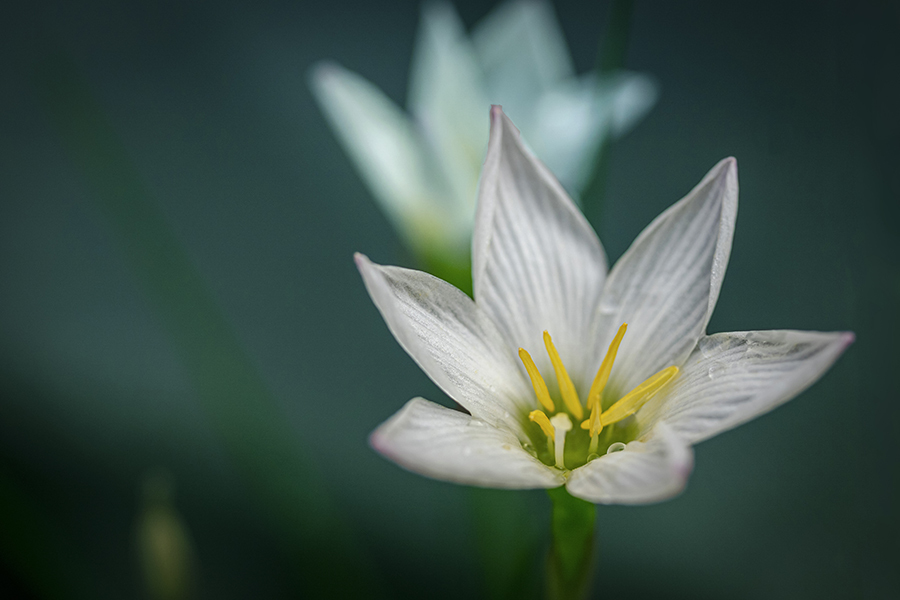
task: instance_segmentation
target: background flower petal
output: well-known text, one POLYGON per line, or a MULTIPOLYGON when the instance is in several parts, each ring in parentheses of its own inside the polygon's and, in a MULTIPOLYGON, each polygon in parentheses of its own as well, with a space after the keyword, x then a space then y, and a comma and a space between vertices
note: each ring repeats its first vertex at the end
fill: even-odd
POLYGON ((438 238, 442 235, 452 235, 454 215, 447 210, 449 193, 437 184, 434 174, 433 159, 406 115, 375 86, 360 76, 333 63, 319 63, 311 72, 312 89, 322 111, 387 216, 398 230, 418 248, 426 244, 443 244, 438 238))
MULTIPOLYGON (((719 162, 690 193, 659 216, 642 232, 611 271, 595 314, 597 330, 591 355, 597 368, 621 323, 629 323, 628 331, 620 347, 608 388, 613 395, 623 395, 655 372, 672 365, 681 366, 704 333, 718 296, 730 253, 738 200, 737 166, 733 158, 719 162)), ((593 373, 588 372, 582 385, 587 385, 593 373)))
POLYGON ((546 466, 524 450, 519 441, 511 432, 495 428, 476 418, 420 398, 415 398, 373 432, 369 440, 373 448, 392 461, 413 472, 433 478, 462 484, 511 489, 551 488, 561 485, 564 480, 561 472, 546 466))
POLYGON ((506 344, 491 321, 468 296, 448 283, 423 272, 374 264, 364 256, 357 253, 356 262, 369 293, 396 339, 423 370, 441 389, 473 415, 495 426, 503 426, 526 440, 521 423, 524 413, 536 404, 531 390, 518 367, 516 349, 506 344))
POLYGON ((566 485, 572 495, 592 502, 604 504, 645 504, 667 499, 681 492, 693 467, 693 452, 664 422, 659 422, 645 441, 634 441, 628 444, 624 450, 605 455, 572 472, 566 485))
POLYGON ((516 120, 527 134, 528 143, 572 194, 582 190, 592 174, 604 139, 610 135, 618 137, 630 130, 655 104, 658 93, 656 84, 648 77, 635 73, 621 72, 605 77, 601 82, 593 75, 561 82, 538 98, 527 123, 516 120))
POLYGON ((658 421, 664 420, 683 439, 690 443, 697 443, 741 424, 773 409, 797 395, 821 377, 854 339, 852 332, 827 333, 783 330, 722 333, 702 338, 676 378, 667 390, 648 403, 637 416, 642 428, 649 429, 658 421))
POLYGON ((496 8, 472 30, 472 41, 483 68, 490 102, 504 105, 504 110, 523 130, 531 132, 533 106, 542 95, 561 83, 574 77, 574 69, 565 40, 552 6, 547 2, 532 0, 520 0, 506 3, 496 8))
POLYGON ((451 201, 457 203, 456 209, 466 215, 470 224, 474 214, 474 202, 478 173, 487 145, 484 111, 489 105, 482 83, 483 77, 473 47, 453 6, 446 1, 424 4, 412 63, 408 103, 408 108, 422 131, 425 139, 435 153, 447 183, 453 190, 451 201))
POLYGON ((550 374, 550 363, 543 349, 542 332, 548 330, 566 366, 574 377, 583 371, 588 329, 606 274, 606 260, 600 242, 588 223, 547 168, 524 147, 515 128, 499 107, 493 107, 491 123, 491 141, 481 180, 473 243, 473 275, 475 300, 492 318, 513 348, 522 347, 529 351, 543 374, 550 374))

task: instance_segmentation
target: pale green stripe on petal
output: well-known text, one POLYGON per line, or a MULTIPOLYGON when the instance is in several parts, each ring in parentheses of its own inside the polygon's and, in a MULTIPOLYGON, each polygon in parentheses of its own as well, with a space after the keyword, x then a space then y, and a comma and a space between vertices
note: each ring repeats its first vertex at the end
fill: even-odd
POLYGON ((637 414, 642 429, 649 429, 658 421, 664 421, 689 443, 697 443, 737 426, 773 409, 794 397, 819 379, 853 341, 853 334, 846 332, 825 333, 783 330, 722 333, 702 338, 674 381, 637 414))
POLYGON ((545 465, 523 449, 516 437, 510 432, 493 427, 479 419, 420 398, 415 398, 407 403, 402 409, 374 431, 370 438, 371 446, 384 456, 410 471, 436 479, 469 485, 510 489, 554 488, 564 482, 562 472, 545 465))

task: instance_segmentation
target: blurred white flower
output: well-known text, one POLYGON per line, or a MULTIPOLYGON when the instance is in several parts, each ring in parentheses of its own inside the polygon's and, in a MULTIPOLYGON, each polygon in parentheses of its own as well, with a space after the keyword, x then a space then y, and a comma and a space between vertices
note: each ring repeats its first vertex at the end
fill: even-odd
POLYGON ((607 276, 606 257, 595 232, 546 167, 524 147, 513 125, 497 106, 492 110, 490 143, 480 183, 472 251, 475 300, 441 280, 419 271, 376 265, 360 254, 356 260, 369 293, 397 340, 438 386, 469 412, 459 412, 416 397, 372 434, 372 447, 401 466, 427 476, 465 484, 503 488, 549 488, 564 485, 572 495, 598 503, 645 503, 667 498, 681 491, 692 468, 692 445, 759 416, 797 395, 821 376, 853 340, 852 332, 755 331, 706 335, 705 330, 719 294, 730 252, 739 196, 735 159, 721 160, 688 195, 661 214, 639 236, 607 276))
POLYGON ((412 249, 421 256, 439 256, 445 260, 468 261, 477 182, 487 143, 484 116, 490 104, 501 104, 520 125, 529 143, 571 193, 577 195, 586 183, 604 138, 624 134, 655 104, 657 86, 646 76, 621 72, 599 83, 593 74, 577 78, 553 9, 545 2, 525 0, 503 4, 479 23, 469 37, 450 3, 425 4, 413 60, 406 114, 369 81, 333 63, 321 63, 312 70, 312 89, 322 109, 383 210, 412 249))

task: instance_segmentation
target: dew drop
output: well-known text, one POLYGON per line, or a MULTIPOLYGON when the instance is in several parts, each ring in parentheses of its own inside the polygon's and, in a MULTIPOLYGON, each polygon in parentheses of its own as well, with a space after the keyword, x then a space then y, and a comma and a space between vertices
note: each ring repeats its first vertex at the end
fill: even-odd
POLYGON ((615 442, 608 447, 607 454, 618 452, 625 450, 626 444, 619 442, 615 442))
POLYGON ((724 367, 720 364, 716 363, 709 367, 708 371, 708 375, 709 379, 714 379, 722 375, 725 371, 724 367))
POLYGON ((587 456, 586 462, 590 462, 595 459, 599 458, 599 455, 596 453, 592 453, 587 456))

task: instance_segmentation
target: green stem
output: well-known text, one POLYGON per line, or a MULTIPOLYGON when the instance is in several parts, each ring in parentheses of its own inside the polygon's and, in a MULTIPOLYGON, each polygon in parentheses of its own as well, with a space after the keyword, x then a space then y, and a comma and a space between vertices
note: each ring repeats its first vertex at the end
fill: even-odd
POLYGON ((595 547, 594 540, 595 506, 589 502, 573 497, 564 486, 547 491, 552 503, 552 518, 551 523, 552 541, 546 569, 547 576, 546 583, 547 598, 554 600, 575 600, 587 597, 592 582, 595 547))
MULTIPOLYGON (((597 65, 598 82, 601 86, 607 77, 624 67, 634 2, 633 0, 613 0, 611 3, 607 28, 599 47, 597 65)), ((591 177, 582 194, 582 203, 585 214, 596 230, 599 228, 604 207, 608 177, 612 143, 610 136, 605 135, 595 157, 595 166, 591 177)))
POLYGON ((486 597, 491 600, 536 600, 540 593, 540 574, 538 557, 541 543, 541 525, 530 509, 529 497, 524 492, 478 488, 469 489, 469 498, 475 527, 476 541, 486 587, 486 597))

